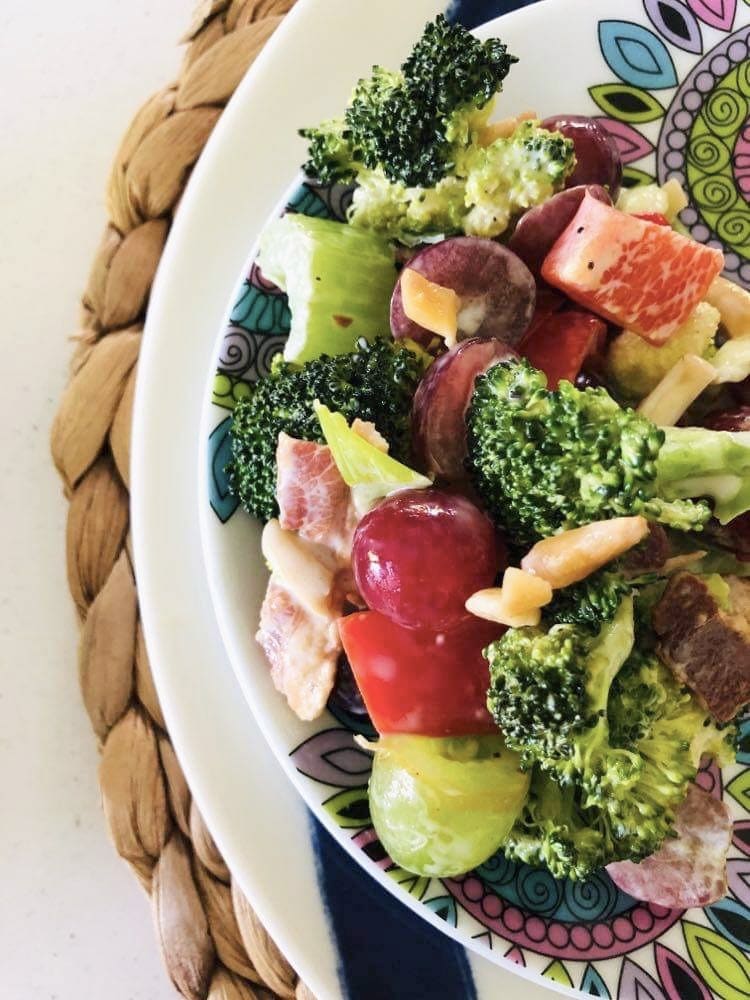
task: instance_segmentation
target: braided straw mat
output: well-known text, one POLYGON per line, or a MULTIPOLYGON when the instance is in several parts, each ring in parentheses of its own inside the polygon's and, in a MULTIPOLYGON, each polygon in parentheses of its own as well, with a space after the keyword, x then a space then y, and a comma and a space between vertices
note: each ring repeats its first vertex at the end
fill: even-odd
POLYGON ((174 212, 190 172, 232 92, 295 0, 203 0, 185 37, 187 47, 178 80, 154 95, 135 115, 117 154, 108 183, 108 220, 83 298, 81 325, 72 362, 72 373, 52 429, 52 453, 70 501, 67 524, 68 583, 81 621, 79 668, 83 699, 101 748, 100 781, 104 811, 113 843, 151 897, 156 929, 167 972, 179 993, 190 1000, 249 1000, 276 997, 311 1000, 312 996, 280 952, 237 887, 195 805, 166 730, 152 678, 140 623, 130 547, 128 495, 131 417, 142 326, 150 289, 174 212))

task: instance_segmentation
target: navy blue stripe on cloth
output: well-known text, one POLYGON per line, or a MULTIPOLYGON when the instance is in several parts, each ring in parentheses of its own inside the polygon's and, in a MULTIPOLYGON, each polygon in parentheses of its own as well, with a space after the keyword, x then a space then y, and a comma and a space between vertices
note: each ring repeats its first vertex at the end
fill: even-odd
POLYGON ((451 21, 458 21, 469 28, 473 28, 487 21, 513 10, 530 5, 539 0, 454 0, 449 5, 445 15, 451 21))
MULTIPOLYGON (((340 985, 344 1000, 477 1000, 477 993, 465 949, 441 933, 382 888, 377 881, 364 872, 311 814, 311 837, 316 860, 318 880, 338 956, 340 985)), ((453 0, 447 11, 448 18, 471 28, 536 0, 453 0)))
POLYGON ((311 816, 311 829, 320 886, 339 957, 339 980, 345 1000, 476 1000, 477 995, 465 950, 433 927, 385 890, 359 867, 318 821, 311 816))

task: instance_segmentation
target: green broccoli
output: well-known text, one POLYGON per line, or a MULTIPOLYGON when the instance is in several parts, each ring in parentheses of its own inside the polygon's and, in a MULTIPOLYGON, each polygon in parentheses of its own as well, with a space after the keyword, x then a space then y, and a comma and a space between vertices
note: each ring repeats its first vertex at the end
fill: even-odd
POLYGON ((750 508, 750 432, 713 431, 701 428, 660 428, 631 409, 620 407, 603 388, 579 390, 564 380, 555 391, 547 391, 545 375, 525 361, 499 363, 477 379, 467 415, 468 467, 473 484, 490 512, 506 527, 513 540, 522 545, 565 529, 606 518, 639 514, 681 531, 701 530, 713 513, 706 501, 688 499, 707 497, 713 501, 713 512, 722 524, 750 508))
POLYGON ((523 121, 510 137, 498 138, 487 146, 474 143, 456 152, 454 172, 430 188, 411 187, 389 181, 380 170, 360 172, 352 198, 349 219, 353 226, 371 229, 406 243, 414 243, 418 236, 462 232, 468 235, 494 237, 505 232, 512 218, 532 206, 544 201, 561 188, 574 163, 572 144, 559 133, 544 130, 535 121, 523 121))
POLYGON ((564 623, 579 626, 594 632, 598 632, 602 623, 612 620, 623 598, 634 590, 634 581, 628 579, 618 568, 605 567, 579 582, 559 590, 554 590, 551 602, 543 608, 544 621, 550 625, 564 623))
POLYGON ((532 119, 520 123, 510 137, 496 140, 487 146, 471 145, 457 157, 456 175, 466 180, 464 200, 468 209, 461 228, 467 235, 497 235, 505 231, 512 217, 529 208, 547 200, 562 187, 573 166, 572 144, 561 133, 544 130, 532 119))
POLYGON ((536 763, 548 770, 554 770, 561 783, 587 770, 587 742, 582 735, 596 732, 598 725, 607 723, 599 714, 604 707, 612 680, 632 649, 634 634, 632 599, 626 598, 612 621, 604 624, 595 636, 581 626, 569 624, 510 629, 484 651, 491 671, 487 707, 505 736, 508 746, 520 753, 523 766, 529 767, 536 763))
POLYGON ((249 395, 239 401, 234 410, 231 432, 232 456, 227 468, 230 487, 250 514, 266 522, 278 514, 276 495, 276 450, 279 433, 284 432, 297 439, 324 442, 321 427, 313 407, 315 400, 341 413, 350 421, 356 418, 372 421, 390 444, 390 452, 397 460, 408 460, 410 447, 410 415, 413 394, 424 369, 424 357, 402 344, 380 338, 372 343, 361 340, 353 353, 334 356, 323 355, 300 366, 275 359, 271 373, 254 384, 249 395))
POLYGON ((448 174, 453 166, 455 137, 467 132, 470 122, 484 123, 489 113, 488 107, 516 59, 508 53, 505 45, 496 37, 480 43, 461 24, 449 24, 441 14, 427 26, 400 71, 394 72, 375 66, 371 78, 359 80, 343 117, 300 132, 309 142, 309 159, 303 169, 324 181, 355 179, 362 169, 381 170, 389 181, 411 186, 431 187, 448 174))
POLYGON ((578 790, 571 785, 562 787, 539 768, 533 769, 527 802, 502 847, 503 853, 511 860, 537 867, 546 867, 558 879, 584 880, 618 857, 611 830, 600 812, 582 807, 578 790))
POLYGON ((605 623, 597 637, 574 625, 556 625, 549 629, 511 629, 486 650, 492 680, 487 703, 510 748, 518 751, 525 766, 534 768, 530 801, 504 848, 509 856, 532 863, 545 863, 557 877, 582 878, 613 860, 638 860, 656 851, 673 829, 674 815, 696 773, 703 752, 715 756, 722 764, 732 760, 731 730, 718 730, 693 698, 653 654, 634 650, 633 601, 626 597, 611 623, 605 623))
POLYGON ((291 313, 291 324, 284 350, 284 360, 300 363, 316 358, 325 353, 330 355, 351 352, 361 336, 370 341, 389 329, 389 302, 397 276, 393 251, 389 243, 376 233, 356 229, 340 222, 288 212, 270 223, 261 234, 257 263, 265 277, 286 292, 291 313))
POLYGON ((668 501, 680 502, 691 497, 708 497, 713 501, 712 512, 722 526, 750 509, 750 431, 729 432, 711 430, 699 427, 671 427, 665 429, 665 439, 658 456, 656 484, 658 495, 668 501))
POLYGON ((495 97, 514 59, 498 39, 479 42, 460 25, 450 25, 440 15, 426 30, 400 71, 393 72, 374 66, 372 78, 359 81, 343 117, 300 131, 309 142, 306 172, 324 180, 357 181, 348 215, 353 226, 374 230, 405 243, 415 243, 420 236, 464 232, 470 235, 495 236, 504 232, 513 216, 547 198, 562 186, 575 164, 573 144, 559 133, 542 129, 537 121, 523 121, 511 136, 493 139, 485 130, 495 97))

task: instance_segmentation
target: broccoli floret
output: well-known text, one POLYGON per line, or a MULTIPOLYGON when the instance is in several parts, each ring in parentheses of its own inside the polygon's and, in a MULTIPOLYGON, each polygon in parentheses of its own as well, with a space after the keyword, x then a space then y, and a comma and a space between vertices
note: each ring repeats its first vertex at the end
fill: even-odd
POLYGON ((343 117, 300 132, 310 143, 305 171, 324 180, 357 181, 349 210, 349 221, 356 227, 372 229, 405 243, 414 243, 422 236, 464 232, 471 235, 496 236, 504 231, 515 214, 544 200, 561 187, 575 163, 573 143, 558 133, 542 129, 537 121, 522 121, 511 136, 493 140, 485 131, 494 97, 514 60, 498 38, 479 42, 460 25, 449 25, 441 15, 429 25, 400 71, 392 72, 376 66, 371 78, 359 81, 343 117))
POLYGON ((633 648, 633 600, 625 599, 611 622, 604 624, 595 636, 586 629, 572 624, 510 629, 484 651, 491 671, 487 707, 504 734, 508 746, 518 751, 525 767, 538 763, 545 769, 554 770, 560 782, 586 770, 586 742, 581 735, 595 731, 601 722, 611 681, 633 648))
POLYGON ((351 148, 347 135, 346 125, 343 119, 330 119, 322 122, 314 129, 300 130, 300 134, 308 139, 308 160, 303 166, 303 170, 310 176, 315 176, 325 182, 340 181, 344 182, 352 180, 354 176, 351 160, 351 148))
POLYGON ((537 122, 531 120, 520 123, 510 137, 496 140, 487 146, 472 145, 458 157, 456 174, 465 179, 465 203, 468 209, 462 230, 469 235, 495 235, 504 232, 512 217, 520 212, 549 199, 563 184, 573 165, 571 143, 558 132, 550 132, 539 127, 537 122))
POLYGON ((390 452, 396 459, 409 461, 410 415, 413 394, 424 369, 424 358, 407 347, 382 338, 370 344, 361 339, 354 353, 319 357, 300 366, 277 360, 270 374, 253 385, 248 396, 240 400, 234 410, 231 433, 232 457, 227 469, 230 487, 250 514, 266 522, 278 514, 276 495, 276 450, 279 433, 284 432, 297 439, 324 442, 322 431, 313 407, 315 400, 342 414, 350 422, 356 418, 373 422, 390 445, 390 452))
POLYGON ((634 651, 613 682, 607 709, 610 745, 620 747, 620 753, 629 752, 636 761, 635 779, 629 790, 607 781, 585 780, 586 804, 606 812, 618 843, 627 853, 620 856, 638 860, 657 850, 664 838, 672 833, 675 811, 682 801, 704 754, 714 758, 721 766, 734 762, 735 729, 731 726, 721 728, 711 720, 688 689, 680 686, 672 673, 654 654, 634 651))
POLYGON ((594 573, 580 582, 553 592, 553 600, 543 608, 544 621, 550 625, 564 623, 580 626, 592 632, 598 632, 603 622, 608 622, 612 620, 623 598, 633 590, 634 583, 617 569, 605 568, 594 573))
POLYGON ((447 174, 453 166, 455 137, 466 132, 468 122, 490 103, 516 59, 508 53, 505 45, 497 38, 479 42, 460 24, 449 24, 441 14, 426 27, 400 71, 392 72, 376 66, 370 79, 359 80, 342 119, 324 122, 319 127, 300 130, 310 143, 307 171, 323 180, 354 179, 362 167, 381 170, 389 181, 415 186, 431 187, 447 174))
MULTIPOLYGON (((524 360, 497 364, 477 379, 467 415, 468 467, 473 484, 490 512, 506 527, 510 536, 521 545, 564 529, 615 516, 642 515, 681 530, 700 530, 711 515, 708 505, 683 498, 710 495, 711 481, 695 479, 706 466, 715 477, 721 467, 727 480, 735 453, 750 461, 750 445, 739 444, 744 435, 697 429, 694 449, 685 437, 690 431, 677 428, 661 429, 632 410, 621 408, 603 388, 579 390, 564 380, 554 392, 546 389, 546 376, 524 360), (693 472, 689 483, 681 479, 693 472)), ((750 475, 736 475, 735 479, 750 492, 750 475)))
POLYGON ((558 879, 584 880, 617 856, 610 829, 599 811, 583 808, 580 804, 580 795, 572 785, 562 787, 540 769, 536 767, 532 773, 530 788, 525 806, 502 847, 503 853, 511 860, 537 867, 546 867, 558 879))
POLYGON ((648 395, 673 366, 686 354, 708 357, 715 348, 714 341, 719 325, 720 315, 717 309, 705 302, 701 302, 685 323, 661 346, 654 346, 633 332, 625 331, 612 341, 606 358, 606 373, 617 391, 623 398, 636 402, 648 395))
POLYGON ((487 703, 510 748, 518 751, 525 766, 534 768, 530 800, 504 849, 513 857, 531 863, 544 863, 559 877, 581 878, 614 860, 639 860, 657 850, 673 828, 675 810, 683 800, 704 752, 727 764, 732 758, 732 731, 715 727, 690 693, 653 654, 634 650, 633 599, 624 599, 614 619, 596 637, 573 625, 558 625, 548 629, 512 629, 486 650, 492 680, 487 703))
POLYGON ((456 151, 456 160, 453 174, 442 179, 433 187, 408 187, 402 183, 391 183, 380 170, 360 172, 350 208, 350 221, 354 226, 373 229, 406 242, 413 242, 416 235, 459 232, 479 236, 497 236, 506 230, 512 217, 530 207, 546 200, 561 187, 573 164, 572 144, 558 133, 544 130, 534 121, 524 121, 508 138, 499 138, 486 147, 474 144, 456 151))

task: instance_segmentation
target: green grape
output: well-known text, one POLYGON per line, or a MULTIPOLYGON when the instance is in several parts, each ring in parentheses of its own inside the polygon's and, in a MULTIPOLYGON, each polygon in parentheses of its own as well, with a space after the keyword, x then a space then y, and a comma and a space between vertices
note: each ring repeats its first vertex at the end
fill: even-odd
POLYGON ((371 817, 381 842, 393 860, 403 868, 421 875, 443 877, 455 876, 470 870, 490 857, 503 843, 522 808, 528 794, 529 774, 520 771, 518 755, 507 749, 500 734, 465 737, 438 738, 409 735, 384 735, 378 743, 369 788, 371 817))

